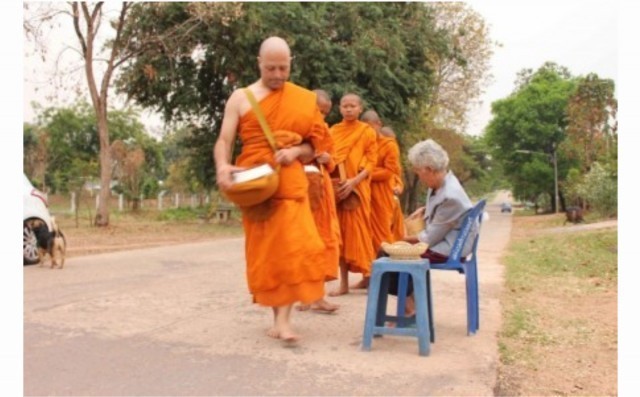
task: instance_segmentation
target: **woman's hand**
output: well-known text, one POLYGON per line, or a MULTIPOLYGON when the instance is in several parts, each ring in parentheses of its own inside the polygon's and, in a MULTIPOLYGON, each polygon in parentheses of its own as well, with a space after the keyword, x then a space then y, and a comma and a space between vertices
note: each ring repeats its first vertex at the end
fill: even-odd
POLYGON ((415 218, 420 217, 418 218, 423 218, 425 213, 426 207, 424 206, 422 206, 412 213, 408 218, 414 219, 415 218))
POLYGON ((405 236, 403 239, 403 241, 413 244, 418 244, 416 243, 420 242, 417 236, 405 236))

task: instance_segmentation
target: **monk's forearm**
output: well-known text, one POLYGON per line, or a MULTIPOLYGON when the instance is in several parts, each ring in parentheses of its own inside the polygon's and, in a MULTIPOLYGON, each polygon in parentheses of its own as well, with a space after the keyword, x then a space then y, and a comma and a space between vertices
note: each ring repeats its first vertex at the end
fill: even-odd
POLYGON ((375 168, 373 172, 372 177, 372 181, 378 182, 381 181, 385 181, 389 180, 394 176, 393 172, 385 168, 375 168))
POLYGON ((230 163, 230 147, 224 139, 219 139, 214 146, 213 152, 215 163, 217 168, 221 168, 230 163))
POLYGON ((355 183, 358 184, 367 178, 369 174, 369 171, 365 169, 362 169, 354 178, 355 183))
POLYGON ((296 146, 299 151, 298 158, 301 162, 306 163, 312 162, 315 156, 315 152, 312 145, 306 142, 296 146))

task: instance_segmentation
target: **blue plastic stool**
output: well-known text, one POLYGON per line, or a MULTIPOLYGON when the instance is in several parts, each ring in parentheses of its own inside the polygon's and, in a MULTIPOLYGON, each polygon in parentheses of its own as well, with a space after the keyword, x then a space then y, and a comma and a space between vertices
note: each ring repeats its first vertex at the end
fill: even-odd
POLYGON ((393 260, 387 257, 383 257, 373 261, 372 270, 369 283, 366 313, 363 336, 362 350, 370 351, 374 335, 385 335, 383 334, 418 337, 419 351, 420 356, 428 356, 430 351, 430 342, 433 342, 433 326, 431 310, 431 296, 429 271, 430 265, 428 259, 412 260, 393 260), (403 316, 404 310, 404 297, 402 291, 398 291, 399 297, 398 308, 402 307, 397 316, 390 316, 386 314, 390 272, 399 272, 399 280, 406 282, 406 275, 412 275, 416 308, 416 314, 414 318, 408 319, 403 316), (397 325, 391 328, 384 325, 389 321, 393 322, 397 325))

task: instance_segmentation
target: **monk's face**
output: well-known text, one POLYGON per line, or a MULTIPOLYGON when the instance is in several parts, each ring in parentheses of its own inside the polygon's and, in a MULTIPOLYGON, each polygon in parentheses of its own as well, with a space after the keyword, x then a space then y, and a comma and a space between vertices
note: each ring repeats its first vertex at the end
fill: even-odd
POLYGON ((289 79, 290 72, 291 58, 289 53, 284 51, 267 51, 258 58, 262 82, 269 88, 273 90, 277 90, 283 87, 285 82, 289 79))
POLYGON ((342 116, 345 121, 352 121, 357 120, 359 116, 362 111, 362 107, 361 103, 360 98, 354 95, 347 95, 341 99, 340 104, 340 112, 342 116))
POLYGON ((320 111, 323 115, 324 118, 326 118, 330 112, 331 110, 332 105, 331 101, 322 98, 318 98, 318 100, 317 104, 320 111))

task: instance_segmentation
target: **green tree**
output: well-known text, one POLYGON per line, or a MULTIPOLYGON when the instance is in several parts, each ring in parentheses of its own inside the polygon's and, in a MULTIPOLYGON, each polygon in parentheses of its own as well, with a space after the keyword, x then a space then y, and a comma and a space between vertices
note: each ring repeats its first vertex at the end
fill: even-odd
MULTIPOLYGON (((239 7, 226 10, 229 16, 218 23, 212 23, 190 32, 189 39, 174 47, 157 46, 136 57, 133 62, 125 67, 117 87, 143 106, 158 109, 167 121, 187 124, 190 132, 185 138, 193 158, 188 166, 206 189, 213 187, 215 172, 211 151, 219 130, 226 99, 235 88, 250 84, 259 77, 255 58, 261 41, 272 34, 287 39, 293 51, 292 81, 310 88, 322 88, 330 92, 335 103, 345 91, 355 91, 363 97, 368 107, 376 109, 383 119, 401 128, 419 117, 418 109, 423 108, 431 93, 432 70, 427 61, 434 51, 445 51, 442 41, 447 40, 446 34, 435 29, 431 11, 422 3, 242 3, 239 7)), ((190 3, 144 3, 134 13, 136 21, 132 36, 152 31, 161 33, 183 23, 189 16, 190 3)), ((328 121, 338 121, 335 110, 328 121)))
POLYGON ((579 79, 575 93, 570 98, 567 111, 568 115, 567 138, 562 146, 569 157, 577 160, 583 173, 588 172, 595 161, 609 160, 617 157, 617 100, 614 95, 615 85, 611 79, 601 79, 595 74, 591 74, 579 79))
POLYGON ((544 193, 548 194, 554 210, 555 204, 553 198, 555 189, 552 156, 557 150, 558 160, 558 180, 563 181, 568 167, 566 159, 558 149, 560 144, 565 138, 565 132, 567 125, 567 104, 575 88, 575 83, 565 69, 553 63, 547 63, 531 75, 525 70, 519 76, 516 91, 506 98, 492 103, 493 118, 486 129, 487 142, 491 145, 493 157, 502 164, 506 176, 514 187, 514 195, 519 198, 530 199, 544 193), (541 157, 538 153, 547 154, 541 157))
MULTIPOLYGON (((97 180, 98 173, 77 172, 84 167, 88 170, 96 169, 91 164, 97 164, 98 155, 100 148, 96 131, 96 116, 92 109, 87 103, 80 102, 68 107, 52 108, 43 109, 39 115, 35 127, 47 136, 45 151, 47 155, 47 164, 45 178, 53 191, 75 191, 77 185, 89 180, 97 180), (80 177, 85 179, 82 181, 76 181, 80 177)), ((161 143, 157 142, 147 134, 135 111, 129 109, 109 111, 108 124, 112 139, 132 142, 141 147, 144 152, 145 162, 142 170, 144 179, 151 179, 156 180, 163 177, 166 173, 161 143)))

